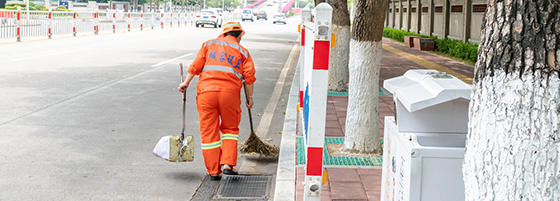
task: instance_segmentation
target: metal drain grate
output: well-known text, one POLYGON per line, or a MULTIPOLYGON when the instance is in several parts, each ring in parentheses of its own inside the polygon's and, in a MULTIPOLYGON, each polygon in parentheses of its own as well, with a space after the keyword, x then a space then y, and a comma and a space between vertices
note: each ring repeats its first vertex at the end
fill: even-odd
POLYGON ((223 200, 229 200, 233 199, 238 200, 265 200, 267 199, 270 187, 270 183, 272 179, 272 175, 224 175, 221 180, 217 193, 214 199, 223 200))

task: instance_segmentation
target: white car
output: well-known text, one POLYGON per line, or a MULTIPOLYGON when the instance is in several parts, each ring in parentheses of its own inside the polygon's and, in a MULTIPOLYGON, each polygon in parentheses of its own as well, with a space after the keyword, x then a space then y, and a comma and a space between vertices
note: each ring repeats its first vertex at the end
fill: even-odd
POLYGON ((285 14, 281 13, 276 13, 278 14, 273 15, 273 24, 280 23, 286 24, 286 19, 285 14))
POLYGON ((254 21, 254 15, 252 10, 250 9, 244 9, 242 13, 242 21, 248 20, 253 21, 254 21))
POLYGON ((222 14, 221 14, 214 10, 202 10, 196 15, 196 19, 195 23, 196 27, 207 25, 212 25, 215 27, 213 28, 221 27, 223 22, 222 18, 222 14))

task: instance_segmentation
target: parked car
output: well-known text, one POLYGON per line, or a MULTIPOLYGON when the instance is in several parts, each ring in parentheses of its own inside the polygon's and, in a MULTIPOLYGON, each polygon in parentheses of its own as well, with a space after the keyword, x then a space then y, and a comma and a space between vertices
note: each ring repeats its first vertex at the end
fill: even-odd
POLYGON ((267 19, 267 15, 266 11, 259 11, 257 14, 257 20, 262 19, 268 20, 267 19))
POLYGON ((278 13, 274 15, 273 18, 273 24, 280 23, 286 24, 286 19, 285 14, 281 13, 278 13))
POLYGON ((274 5, 270 3, 268 4, 266 5, 268 6, 272 6, 274 5))
POLYGON ((216 11, 214 10, 202 10, 196 15, 196 19, 195 23, 196 27, 207 25, 212 25, 215 27, 213 28, 221 27, 223 22, 222 17, 223 16, 216 11))
POLYGON ((252 10, 250 9, 244 9, 242 13, 242 21, 248 20, 253 21, 254 21, 254 15, 252 10))

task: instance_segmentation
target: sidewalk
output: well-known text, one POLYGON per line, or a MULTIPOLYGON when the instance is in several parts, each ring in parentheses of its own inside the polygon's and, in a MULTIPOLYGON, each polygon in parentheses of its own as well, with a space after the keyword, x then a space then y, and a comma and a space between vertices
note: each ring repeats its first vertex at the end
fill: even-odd
MULTIPOLYGON (((451 74, 471 85, 474 70, 473 66, 467 65, 430 53, 409 48, 400 43, 384 38, 383 41, 383 51, 379 81, 379 86, 383 87, 383 80, 403 75, 407 71, 411 69, 433 69, 451 74)), ((374 165, 324 165, 324 168, 327 172, 327 183, 322 186, 322 200, 328 201, 333 200, 366 200, 375 201, 380 200, 381 194, 382 175, 381 164, 378 163, 374 165)), ((347 93, 329 93, 327 106, 326 127, 325 135, 326 139, 344 139, 346 114, 346 110, 348 102, 348 98, 347 93)), ((383 131, 384 127, 383 122, 384 116, 394 116, 394 106, 391 94, 387 94, 381 93, 379 100, 379 110, 380 136, 383 137, 383 131)), ((295 196, 298 201, 303 200, 303 184, 305 175, 304 166, 298 161, 296 164, 296 186, 295 196)))

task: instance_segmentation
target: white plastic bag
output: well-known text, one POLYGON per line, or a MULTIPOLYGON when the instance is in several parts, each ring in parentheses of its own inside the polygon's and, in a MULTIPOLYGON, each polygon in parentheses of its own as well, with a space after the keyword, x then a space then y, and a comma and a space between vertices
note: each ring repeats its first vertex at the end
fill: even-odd
POLYGON ((160 139, 153 150, 153 154, 170 162, 189 162, 194 160, 194 137, 190 135, 185 135, 183 143, 180 142, 180 136, 165 136, 160 139))

